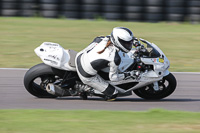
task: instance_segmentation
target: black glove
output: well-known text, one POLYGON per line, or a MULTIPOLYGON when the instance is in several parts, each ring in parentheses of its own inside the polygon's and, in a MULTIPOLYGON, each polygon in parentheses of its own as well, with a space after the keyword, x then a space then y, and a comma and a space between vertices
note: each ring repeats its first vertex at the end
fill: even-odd
POLYGON ((141 52, 146 52, 148 50, 143 46, 145 45, 140 44, 140 46, 137 46, 136 49, 141 52))
POLYGON ((137 47, 141 45, 139 40, 136 38, 134 38, 133 43, 134 46, 137 47))

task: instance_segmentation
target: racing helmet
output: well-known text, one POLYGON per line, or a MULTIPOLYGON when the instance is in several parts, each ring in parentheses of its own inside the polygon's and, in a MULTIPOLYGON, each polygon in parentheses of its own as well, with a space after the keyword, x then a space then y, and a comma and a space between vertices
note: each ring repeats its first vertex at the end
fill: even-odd
POLYGON ((122 51, 127 53, 132 49, 133 43, 133 38, 134 40, 133 34, 128 28, 120 27, 115 27, 112 32, 111 35, 111 42, 118 48, 122 51))

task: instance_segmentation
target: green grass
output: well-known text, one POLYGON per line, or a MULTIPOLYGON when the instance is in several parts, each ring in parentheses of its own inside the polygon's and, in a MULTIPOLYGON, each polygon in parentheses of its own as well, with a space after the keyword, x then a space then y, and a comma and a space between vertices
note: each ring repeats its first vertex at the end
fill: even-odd
POLYGON ((109 35, 113 27, 120 26, 127 27, 131 29, 136 37, 143 38, 155 43, 162 49, 169 59, 171 63, 170 71, 181 71, 200 72, 199 50, 200 52, 200 24, 195 25, 184 23, 149 23, 130 22, 95 20, 78 20, 56 19, 32 18, 0 17, 0 67, 9 67, 24 68, 28 68, 36 64, 41 63, 40 59, 36 56, 33 50, 43 42, 45 41, 56 42, 60 44, 67 49, 69 48, 74 50, 79 51, 87 46, 96 36, 103 35, 109 35))
POLYGON ((185 112, 169 111, 158 109, 148 111, 144 112, 118 111, 65 111, 43 110, 0 110, 0 132, 3 133, 55 133, 53 132, 60 133, 64 132, 73 133, 123 133, 184 133, 200 133, 200 113, 185 112))

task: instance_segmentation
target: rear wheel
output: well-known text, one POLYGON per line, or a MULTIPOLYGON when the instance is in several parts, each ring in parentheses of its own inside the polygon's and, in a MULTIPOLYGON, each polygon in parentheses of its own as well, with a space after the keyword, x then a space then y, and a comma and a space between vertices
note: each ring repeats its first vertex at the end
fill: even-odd
POLYGON ((157 91, 154 90, 153 85, 154 84, 151 84, 149 85, 136 90, 134 90, 134 93, 138 96, 147 100, 157 100, 162 99, 172 94, 176 88, 177 82, 176 83, 176 79, 170 72, 170 74, 164 77, 163 78, 162 80, 158 81, 158 84, 160 89, 157 91))
POLYGON ((41 64, 37 64, 39 65, 34 66, 27 71, 24 77, 24 85, 27 91, 34 96, 38 97, 39 98, 53 98, 58 97, 50 94, 46 91, 46 86, 48 83, 52 83, 59 79, 60 78, 56 75, 55 74, 50 66, 48 66, 43 63, 41 64))

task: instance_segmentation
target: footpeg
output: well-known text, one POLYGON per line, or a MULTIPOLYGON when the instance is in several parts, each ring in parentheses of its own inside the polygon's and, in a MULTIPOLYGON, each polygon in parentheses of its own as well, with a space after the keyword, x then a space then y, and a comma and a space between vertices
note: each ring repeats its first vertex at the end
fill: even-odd
POLYGON ((51 83, 49 83, 46 87, 47 92, 53 95, 60 96, 69 96, 70 94, 69 95, 68 91, 65 90, 58 86, 51 83))
POLYGON ((76 89, 80 91, 81 92, 89 91, 91 88, 91 87, 87 85, 80 82, 77 82, 74 87, 76 89))

